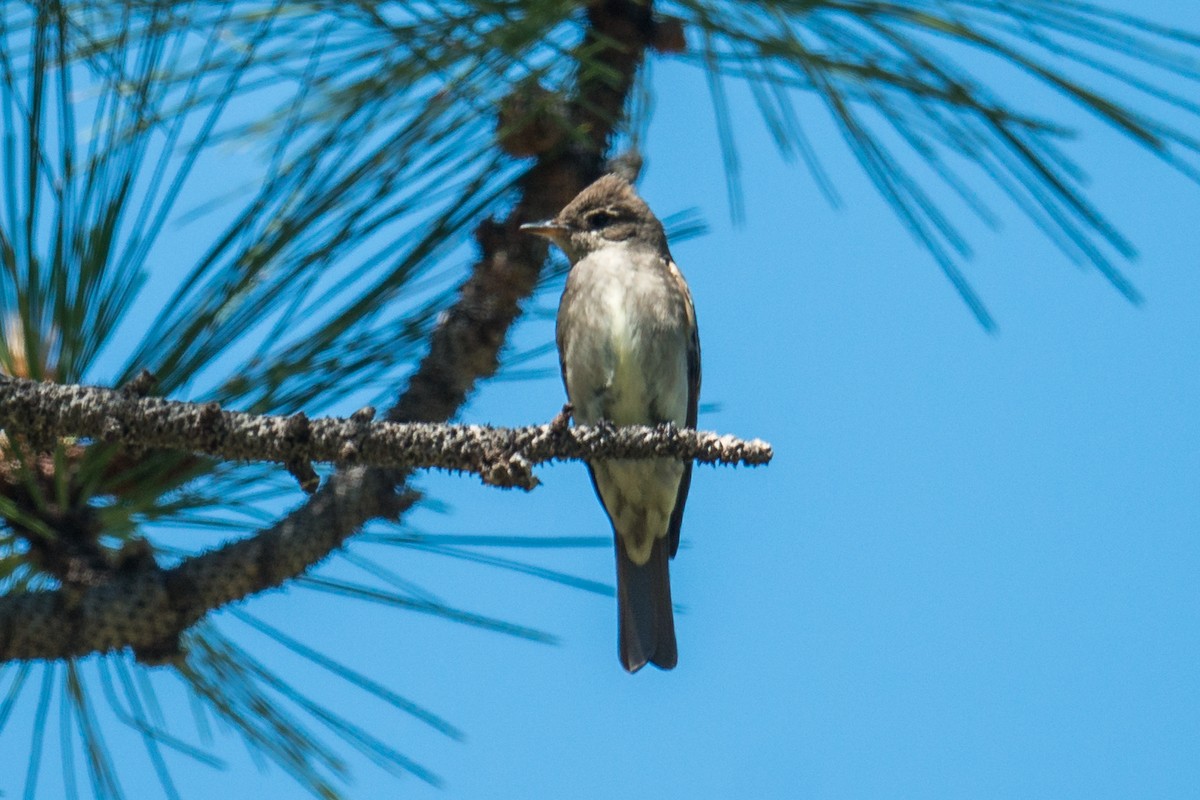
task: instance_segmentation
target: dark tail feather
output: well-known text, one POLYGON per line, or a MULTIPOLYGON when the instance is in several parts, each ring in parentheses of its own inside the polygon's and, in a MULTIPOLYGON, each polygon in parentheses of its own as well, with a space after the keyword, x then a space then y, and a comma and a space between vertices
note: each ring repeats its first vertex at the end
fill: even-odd
POLYGON ((633 673, 649 662, 662 669, 671 669, 676 667, 678 656, 674 629, 668 567, 667 540, 659 538, 655 541, 649 561, 644 566, 637 566, 630 559, 619 537, 616 542, 617 586, 619 617, 619 650, 621 660, 626 670, 633 673))

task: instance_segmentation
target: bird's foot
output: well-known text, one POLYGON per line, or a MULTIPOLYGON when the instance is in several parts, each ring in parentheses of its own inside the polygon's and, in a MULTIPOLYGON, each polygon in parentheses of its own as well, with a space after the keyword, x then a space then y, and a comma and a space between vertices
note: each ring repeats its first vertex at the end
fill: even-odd
POLYGON ((574 409, 572 404, 568 402, 563 405, 562 410, 553 419, 550 423, 550 430, 555 433, 560 433, 565 430, 569 425, 573 415, 574 409))

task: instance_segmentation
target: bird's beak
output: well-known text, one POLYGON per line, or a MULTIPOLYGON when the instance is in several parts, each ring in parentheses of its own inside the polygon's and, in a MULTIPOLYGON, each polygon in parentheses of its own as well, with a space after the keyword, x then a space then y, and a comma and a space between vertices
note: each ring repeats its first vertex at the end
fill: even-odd
POLYGON ((552 219, 543 221, 523 224, 519 227, 521 231, 540 236, 551 240, 557 242, 565 238, 568 232, 568 227, 552 219))

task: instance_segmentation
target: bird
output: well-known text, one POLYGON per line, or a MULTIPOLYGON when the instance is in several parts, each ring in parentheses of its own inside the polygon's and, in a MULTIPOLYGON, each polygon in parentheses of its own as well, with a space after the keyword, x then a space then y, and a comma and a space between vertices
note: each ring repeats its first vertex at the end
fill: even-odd
MULTIPOLYGON (((698 330, 690 289, 670 253, 663 225, 626 179, 609 173, 586 187, 552 219, 523 225, 522 230, 547 238, 564 252, 571 263, 557 315, 556 338, 562 375, 575 424, 650 425, 670 424, 695 429, 701 376, 698 330)), ((682 519, 691 480, 692 463, 669 458, 595 460, 587 463, 592 483, 613 528, 617 567, 618 647, 621 664, 632 674, 649 663, 668 671, 678 664, 668 563, 678 549, 682 519)))

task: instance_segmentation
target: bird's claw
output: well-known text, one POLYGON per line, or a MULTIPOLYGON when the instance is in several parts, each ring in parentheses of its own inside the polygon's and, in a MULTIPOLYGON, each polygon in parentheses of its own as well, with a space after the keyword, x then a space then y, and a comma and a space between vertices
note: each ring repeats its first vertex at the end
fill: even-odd
POLYGON ((553 419, 550 423, 550 428, 553 433, 560 433, 568 428, 573 415, 574 409, 572 404, 568 402, 563 405, 562 409, 553 419))

